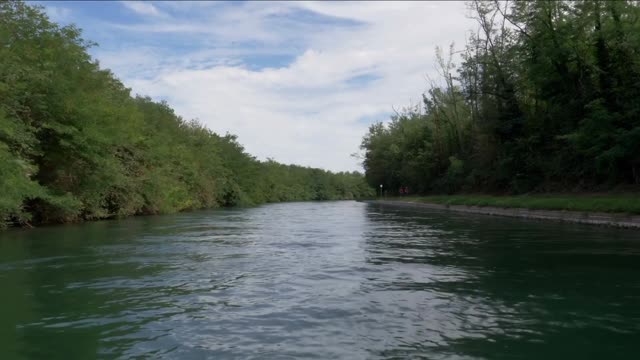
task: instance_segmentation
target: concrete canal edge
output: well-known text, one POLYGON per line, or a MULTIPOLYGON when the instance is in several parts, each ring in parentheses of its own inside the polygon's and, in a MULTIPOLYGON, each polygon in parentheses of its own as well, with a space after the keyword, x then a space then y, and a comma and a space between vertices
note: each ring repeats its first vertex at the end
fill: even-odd
POLYGON ((575 211, 553 210, 535 210, 523 208, 504 208, 484 206, 449 205, 403 201, 389 200, 364 200, 361 202, 373 204, 399 207, 423 209, 444 210, 464 213, 468 213, 497 216, 504 216, 531 219, 548 220, 616 227, 640 229, 640 215, 633 215, 616 213, 581 212, 575 211))

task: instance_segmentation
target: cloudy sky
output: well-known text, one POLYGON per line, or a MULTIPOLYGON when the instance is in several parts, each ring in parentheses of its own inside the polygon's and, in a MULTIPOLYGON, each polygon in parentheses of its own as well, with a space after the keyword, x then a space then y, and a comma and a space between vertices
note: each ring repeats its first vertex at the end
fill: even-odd
POLYGON ((427 86, 427 76, 435 77, 434 50, 436 46, 447 47, 452 41, 461 49, 473 25, 463 2, 192 2, 123 2, 41 2, 52 19, 63 24, 74 23, 83 29, 86 38, 100 44, 90 52, 103 66, 111 69, 133 92, 166 101, 184 118, 196 118, 218 133, 235 133, 247 151, 261 159, 272 158, 278 161, 335 170, 362 170, 357 160, 349 155, 359 151, 360 140, 372 122, 387 120, 393 110, 419 101, 427 86))

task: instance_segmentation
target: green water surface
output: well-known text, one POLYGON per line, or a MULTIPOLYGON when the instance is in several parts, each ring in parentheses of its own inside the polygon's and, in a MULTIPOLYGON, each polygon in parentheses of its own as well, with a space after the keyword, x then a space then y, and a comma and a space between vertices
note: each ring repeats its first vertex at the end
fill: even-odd
POLYGON ((431 211, 407 210, 353 202, 279 203, 250 209, 218 210, 12 231, 0 234, 0 359, 336 359, 640 359, 640 231, 431 211))

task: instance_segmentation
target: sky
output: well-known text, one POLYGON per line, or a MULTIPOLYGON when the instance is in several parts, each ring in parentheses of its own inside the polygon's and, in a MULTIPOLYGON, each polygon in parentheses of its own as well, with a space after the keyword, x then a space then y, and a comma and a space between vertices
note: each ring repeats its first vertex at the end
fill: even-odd
POLYGON ((428 79, 437 77, 435 66, 435 46, 447 48, 452 42, 458 50, 463 48, 474 25, 463 2, 292 2, 139 2, 131 1, 89 2, 33 1, 43 6, 52 20, 62 24, 74 24, 83 29, 84 38, 99 44, 89 51, 103 68, 109 68, 135 94, 145 95, 157 100, 166 100, 184 119, 197 119, 215 132, 235 134, 248 152, 262 160, 270 158, 283 163, 317 167, 334 171, 362 170, 359 160, 350 154, 360 153, 359 144, 373 122, 388 121, 394 110, 420 102, 422 94, 428 89, 428 79))

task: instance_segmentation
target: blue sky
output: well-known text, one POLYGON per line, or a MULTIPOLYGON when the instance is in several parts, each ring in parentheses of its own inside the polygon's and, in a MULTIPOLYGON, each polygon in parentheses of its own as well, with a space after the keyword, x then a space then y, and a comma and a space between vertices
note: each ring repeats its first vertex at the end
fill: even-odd
POLYGON ((357 151, 362 137, 372 122, 387 119, 393 110, 419 101, 427 86, 426 77, 434 77, 434 46, 446 47, 453 41, 460 49, 474 24, 467 18, 464 2, 161 2, 111 1, 107 2, 47 1, 33 3, 42 5, 53 20, 63 24, 73 23, 83 29, 84 37, 100 44, 90 51, 103 67, 110 68, 133 92, 168 101, 183 118, 196 118, 218 133, 234 133, 249 152, 262 159, 273 158, 279 161, 334 170, 361 170, 358 161, 349 155, 357 151))

